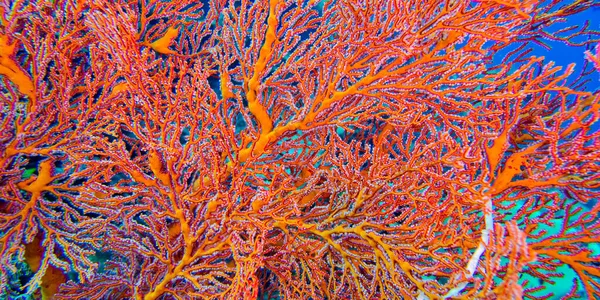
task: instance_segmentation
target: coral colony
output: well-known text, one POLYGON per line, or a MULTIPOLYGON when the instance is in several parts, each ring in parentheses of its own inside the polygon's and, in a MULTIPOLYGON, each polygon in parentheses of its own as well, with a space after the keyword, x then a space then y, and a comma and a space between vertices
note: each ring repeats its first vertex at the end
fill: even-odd
POLYGON ((514 0, 219 0, 208 1, 0 0, 0 299, 595 299, 600 297, 600 97, 597 91, 600 66, 600 19, 573 24, 573 17, 599 10, 600 4, 591 0, 560 1, 514 0), (543 56, 559 46, 571 50, 561 55, 570 62, 559 64, 543 56))

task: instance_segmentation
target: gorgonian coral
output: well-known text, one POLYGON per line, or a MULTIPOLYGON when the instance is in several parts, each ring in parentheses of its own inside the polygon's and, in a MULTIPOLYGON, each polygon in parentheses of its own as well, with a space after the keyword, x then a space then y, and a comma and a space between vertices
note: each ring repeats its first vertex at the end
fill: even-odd
POLYGON ((551 298, 550 286, 565 276, 568 296, 592 298, 600 296, 598 256, 600 176, 600 98, 585 82, 599 62, 591 47, 598 43, 599 33, 584 26, 560 27, 561 22, 596 5, 584 0, 566 4, 556 1, 371 0, 169 1, 6 1, 1 2, 0 51, 1 106, 0 159, 0 292, 8 299, 24 294, 63 299, 258 299, 430 299, 451 298, 486 299, 551 298), (547 46, 547 40, 588 48, 586 65, 559 67, 532 52, 536 45, 547 46))

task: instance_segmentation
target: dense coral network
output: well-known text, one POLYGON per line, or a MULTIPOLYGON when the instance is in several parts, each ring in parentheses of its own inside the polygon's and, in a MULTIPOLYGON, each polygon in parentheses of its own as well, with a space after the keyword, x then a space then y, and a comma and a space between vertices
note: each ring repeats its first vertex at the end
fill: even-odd
POLYGON ((46 299, 547 299, 555 297, 591 299, 600 297, 600 95, 591 89, 600 69, 600 33, 586 24, 567 25, 570 17, 599 7, 593 0, 562 1, 460 0, 220 0, 202 1, 0 0, 0 299, 15 299, 23 295, 46 299), (558 66, 533 51, 552 48, 554 42, 573 47, 583 64, 558 66))

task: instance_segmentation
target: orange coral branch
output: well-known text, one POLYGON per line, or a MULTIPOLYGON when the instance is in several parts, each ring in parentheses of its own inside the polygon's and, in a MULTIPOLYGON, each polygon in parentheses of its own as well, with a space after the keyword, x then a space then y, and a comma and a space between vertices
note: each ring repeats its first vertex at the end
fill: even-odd
POLYGON ((6 35, 0 35, 0 74, 5 76, 18 87, 19 92, 29 97, 28 111, 30 112, 36 108, 36 101, 34 89, 34 85, 31 79, 21 68, 18 64, 10 58, 14 54, 16 43, 9 44, 9 37, 6 35))

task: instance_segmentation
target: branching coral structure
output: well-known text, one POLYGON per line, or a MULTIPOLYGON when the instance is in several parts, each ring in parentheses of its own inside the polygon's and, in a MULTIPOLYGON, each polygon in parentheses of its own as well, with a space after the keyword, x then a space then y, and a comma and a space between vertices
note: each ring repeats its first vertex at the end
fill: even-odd
POLYGON ((600 94, 590 86, 598 78, 600 33, 591 24, 565 25, 568 18, 600 7, 595 1, 397 0, 220 0, 200 1, 0 0, 0 298, 85 299, 587 299, 600 298, 600 94), (582 63, 560 66, 535 53, 536 48, 551 49, 554 42, 569 46, 582 63))

